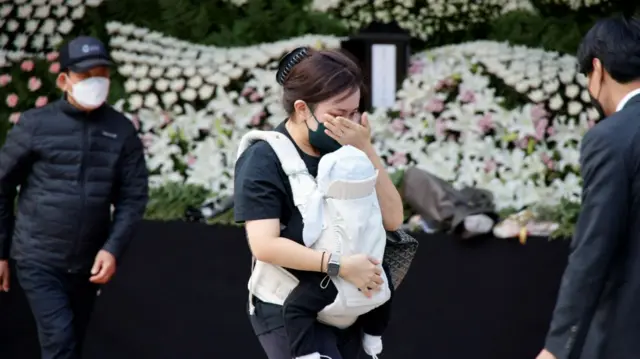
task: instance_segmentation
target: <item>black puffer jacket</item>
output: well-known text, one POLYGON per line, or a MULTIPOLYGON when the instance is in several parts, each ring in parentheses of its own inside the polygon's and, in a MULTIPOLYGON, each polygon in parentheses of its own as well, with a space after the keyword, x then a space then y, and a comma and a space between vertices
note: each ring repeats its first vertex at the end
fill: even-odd
POLYGON ((0 258, 7 258, 10 250, 11 257, 18 261, 29 260, 73 272, 88 271, 98 251, 104 249, 119 257, 131 238, 135 227, 142 219, 148 196, 148 175, 142 145, 133 125, 125 116, 106 104, 90 113, 80 111, 63 99, 40 108, 27 111, 9 133, 0 154, 0 258), (20 186, 17 213, 14 219, 14 203, 17 186, 20 186), (111 213, 112 203, 116 210, 111 213))

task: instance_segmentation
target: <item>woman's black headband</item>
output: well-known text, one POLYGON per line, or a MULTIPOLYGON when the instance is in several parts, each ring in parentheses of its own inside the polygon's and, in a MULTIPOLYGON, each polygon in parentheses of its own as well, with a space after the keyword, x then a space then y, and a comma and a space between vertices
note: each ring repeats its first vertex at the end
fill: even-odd
POLYGON ((285 80, 294 66, 300 63, 304 58, 308 57, 309 52, 307 47, 300 47, 295 49, 283 57, 280 61, 278 65, 278 69, 276 75, 276 79, 278 84, 282 86, 285 80))

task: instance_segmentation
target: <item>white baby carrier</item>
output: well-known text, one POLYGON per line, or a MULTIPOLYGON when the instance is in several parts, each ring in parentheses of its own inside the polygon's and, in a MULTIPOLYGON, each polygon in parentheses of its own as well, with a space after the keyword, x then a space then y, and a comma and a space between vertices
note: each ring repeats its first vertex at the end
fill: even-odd
MULTIPOLYGON (((386 244, 386 235, 375 190, 377 171, 364 153, 352 146, 346 146, 322 157, 319 164, 317 181, 309 173, 295 146, 284 134, 273 131, 254 131, 243 136, 239 146, 238 157, 255 141, 263 140, 269 143, 278 157, 291 185, 294 203, 302 215, 304 224, 303 237, 305 244, 314 249, 340 256, 363 253, 382 261, 386 244)), ((368 298, 353 285, 339 277, 331 278, 338 291, 337 299, 318 314, 318 321, 340 328, 345 328, 353 324, 358 317, 385 303, 391 296, 389 280, 384 272, 382 276, 384 283, 379 291, 375 292, 372 298, 368 298)), ((250 297, 255 296, 264 302, 282 305, 289 294, 298 284, 298 279, 284 268, 252 259, 253 270, 248 286, 250 297)), ((250 303, 251 314, 255 308, 250 303)))

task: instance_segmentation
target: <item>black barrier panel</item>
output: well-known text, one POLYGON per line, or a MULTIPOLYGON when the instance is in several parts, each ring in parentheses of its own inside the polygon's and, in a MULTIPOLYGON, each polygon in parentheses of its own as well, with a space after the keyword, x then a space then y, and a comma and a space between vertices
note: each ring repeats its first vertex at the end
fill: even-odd
MULTIPOLYGON (((242 228, 210 226, 180 222, 144 222, 126 254, 113 281, 101 291, 89 330, 84 359, 192 359, 215 358, 264 358, 257 341, 253 336, 245 311, 247 297, 246 286, 250 265, 248 248, 242 228)), ((389 332, 384 337, 384 359, 438 358, 447 359, 533 359, 543 343, 568 251, 568 242, 533 238, 525 245, 492 238, 476 239, 465 242, 449 236, 419 234, 421 246, 411 271, 398 291, 389 332)), ((38 347, 34 326, 22 294, 14 281, 11 293, 0 295, 0 359, 38 359, 38 347)))

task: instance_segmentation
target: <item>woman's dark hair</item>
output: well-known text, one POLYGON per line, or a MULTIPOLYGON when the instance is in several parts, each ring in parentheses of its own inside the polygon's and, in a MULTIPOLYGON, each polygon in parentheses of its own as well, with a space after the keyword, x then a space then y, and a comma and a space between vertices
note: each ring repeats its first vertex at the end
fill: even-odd
POLYGON ((294 111, 294 102, 298 100, 305 101, 310 107, 344 93, 345 98, 351 95, 356 91, 362 89, 364 81, 359 65, 347 55, 339 50, 318 50, 302 47, 294 50, 285 56, 280 62, 276 76, 277 81, 283 88, 283 106, 290 116, 294 111))

